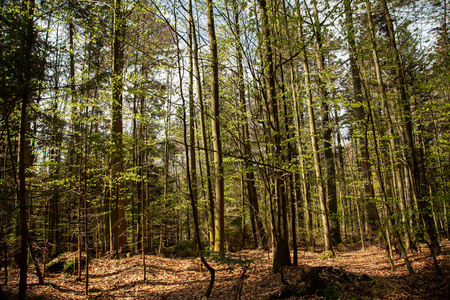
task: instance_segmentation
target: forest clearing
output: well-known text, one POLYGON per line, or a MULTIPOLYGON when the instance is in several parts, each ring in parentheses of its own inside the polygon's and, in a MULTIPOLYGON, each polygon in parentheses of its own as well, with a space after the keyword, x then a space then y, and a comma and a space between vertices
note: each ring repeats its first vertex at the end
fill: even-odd
MULTIPOLYGON (((441 243, 442 253, 437 259, 444 275, 437 275, 427 248, 422 245, 417 251, 409 255, 416 274, 409 274, 402 260, 395 258, 396 272, 391 272, 383 249, 376 245, 367 247, 365 252, 361 250, 361 244, 353 244, 336 251, 336 258, 320 259, 320 251, 310 252, 299 248, 298 266, 286 266, 283 271, 284 280, 289 284, 301 287, 304 274, 314 267, 322 267, 319 273, 324 282, 324 286, 318 286, 316 291, 305 292, 301 295, 291 294, 281 280, 280 274, 273 274, 269 252, 257 250, 247 250, 233 254, 236 258, 239 254, 242 259, 241 263, 211 262, 212 266, 216 269, 216 279, 210 299, 373 299, 450 299, 450 244, 447 239, 441 243), (251 260, 248 266, 243 260, 251 260)), ((76 275, 48 274, 43 285, 38 285, 36 276, 31 272, 35 271, 30 267, 30 284, 28 294, 29 299, 200 299, 204 298, 209 279, 209 272, 202 266, 199 258, 168 258, 152 255, 146 255, 147 280, 143 280, 143 271, 142 256, 136 255, 132 257, 113 260, 106 258, 94 259, 90 267, 89 296, 85 297, 85 281, 76 281, 76 275)), ((5 299, 16 299, 18 290, 18 270, 10 270, 10 284, 4 289, 5 299)), ((76 253, 65 253, 65 257, 76 257, 76 253)))

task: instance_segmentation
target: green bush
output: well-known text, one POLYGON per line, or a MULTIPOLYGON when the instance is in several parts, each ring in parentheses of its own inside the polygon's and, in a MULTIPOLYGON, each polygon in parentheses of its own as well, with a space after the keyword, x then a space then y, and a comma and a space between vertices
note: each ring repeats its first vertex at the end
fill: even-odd
POLYGON ((175 257, 173 256, 182 257, 190 257, 194 256, 194 245, 193 241, 182 241, 177 244, 173 246, 165 248, 162 248, 161 252, 164 256, 169 257, 175 257))
POLYGON ((322 259, 323 260, 335 257, 335 255, 333 251, 324 251, 324 253, 323 251, 319 257, 319 259, 322 259))

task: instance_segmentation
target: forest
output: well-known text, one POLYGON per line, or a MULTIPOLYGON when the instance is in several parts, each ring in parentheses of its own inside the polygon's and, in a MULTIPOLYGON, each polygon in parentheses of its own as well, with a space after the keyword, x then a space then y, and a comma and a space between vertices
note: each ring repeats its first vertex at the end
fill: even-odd
POLYGON ((0 282, 0 299, 111 299, 128 297, 142 299, 278 299, 290 297, 297 299, 368 299, 388 297, 403 299, 442 299, 450 296, 450 211, 450 43, 447 0, 0 0, 0 282), (152 286, 164 283, 173 290, 181 280, 192 285, 165 293, 146 290, 153 277, 152 286), (403 280, 391 295, 388 286, 397 280, 403 280), (382 274, 367 271, 381 264, 385 267, 382 274), (127 275, 134 280, 115 288, 127 275), (370 264, 358 271, 356 262, 370 264), (426 282, 419 291, 416 282, 426 282), (94 286, 96 280, 107 287, 94 286))

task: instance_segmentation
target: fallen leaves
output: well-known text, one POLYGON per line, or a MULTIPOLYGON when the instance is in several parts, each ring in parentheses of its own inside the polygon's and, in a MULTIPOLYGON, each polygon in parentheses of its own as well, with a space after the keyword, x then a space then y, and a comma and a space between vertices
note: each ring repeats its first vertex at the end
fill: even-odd
MULTIPOLYGON (((446 240, 442 244, 442 254, 437 258, 444 274, 440 277, 435 270, 427 246, 421 246, 418 252, 408 254, 416 273, 410 276, 402 259, 395 257, 396 272, 391 272, 384 250, 376 245, 367 247, 365 252, 359 249, 358 245, 349 245, 344 249, 337 249, 335 258, 319 260, 320 252, 308 252, 303 249, 299 250, 299 266, 285 267, 283 274, 286 281, 300 285, 302 276, 311 268, 320 267, 320 275, 328 285, 336 287, 342 299, 421 299, 450 299, 450 243, 446 240)), ((93 259, 90 264, 89 275, 89 298, 102 299, 204 299, 204 294, 209 282, 209 273, 201 264, 199 258, 172 259, 151 255, 146 256, 147 281, 143 281, 143 270, 142 257, 137 255, 133 257, 113 260, 108 258, 93 259)), ((238 254, 242 257, 253 261, 244 273, 245 265, 221 263, 210 260, 210 264, 216 269, 216 280, 210 299, 238 299, 262 299, 278 293, 285 287, 279 274, 272 274, 270 253, 247 249, 238 254)), ((28 294, 31 299, 86 299, 84 292, 85 282, 75 282, 75 275, 47 274, 45 285, 38 285, 37 277, 33 274, 30 266, 28 294)), ((3 292, 8 297, 16 298, 18 285, 18 270, 10 270, 10 281, 8 286, 3 286, 3 292)), ((288 299, 301 299, 302 297, 293 295, 288 299)), ((75 257, 74 252, 64 256, 75 257)), ((310 295, 306 297, 313 299, 318 295, 310 295)))

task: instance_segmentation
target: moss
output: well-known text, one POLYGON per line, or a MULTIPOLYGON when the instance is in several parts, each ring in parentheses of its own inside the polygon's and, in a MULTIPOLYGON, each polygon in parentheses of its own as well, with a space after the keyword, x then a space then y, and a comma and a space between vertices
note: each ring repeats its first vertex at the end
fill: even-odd
POLYGON ((340 296, 339 288, 335 286, 328 286, 325 290, 324 294, 326 299, 329 300, 337 300, 341 297, 340 296))
POLYGON ((319 259, 325 260, 326 259, 334 258, 335 256, 334 252, 330 250, 331 251, 326 251, 322 252, 320 256, 319 255, 319 259))
POLYGON ((64 274, 69 275, 67 274, 71 274, 74 271, 75 267, 75 262, 73 260, 69 259, 65 262, 64 269, 64 274))

